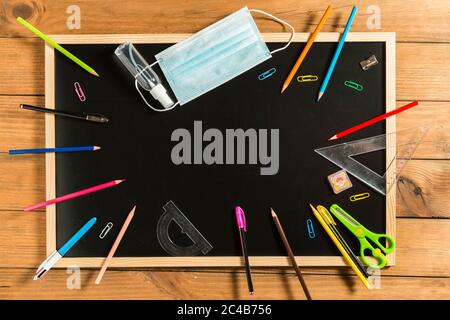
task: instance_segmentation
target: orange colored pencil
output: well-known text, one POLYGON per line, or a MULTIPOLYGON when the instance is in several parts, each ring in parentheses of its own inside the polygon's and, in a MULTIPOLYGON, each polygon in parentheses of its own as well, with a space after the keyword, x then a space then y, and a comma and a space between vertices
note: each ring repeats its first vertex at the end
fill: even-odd
POLYGON ((121 241, 123 236, 125 233, 134 215, 134 214, 136 207, 135 205, 132 210, 129 213, 112 247, 111 248, 109 253, 103 264, 95 282, 95 284, 99 285, 105 272, 111 260, 121 241))
POLYGON ((319 23, 314 31, 310 36, 303 50, 294 65, 288 76, 284 82, 283 86, 281 90, 282 94, 289 85, 295 75, 297 71, 307 54, 312 45, 315 40, 316 37, 322 28, 331 12, 332 9, 332 5, 329 5, 323 15, 319 23))

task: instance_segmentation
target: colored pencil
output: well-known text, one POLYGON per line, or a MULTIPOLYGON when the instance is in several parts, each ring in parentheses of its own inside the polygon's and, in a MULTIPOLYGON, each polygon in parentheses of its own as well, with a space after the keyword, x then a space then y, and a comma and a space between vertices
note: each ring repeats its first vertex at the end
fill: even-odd
POLYGON ((367 278, 363 275, 356 265, 352 260, 347 252, 343 247, 342 245, 333 232, 330 228, 328 224, 322 217, 320 213, 310 204, 311 210, 312 208, 313 213, 319 222, 333 242, 338 249, 341 253, 345 260, 351 267, 352 269, 357 275, 363 283, 368 289, 372 289, 369 283, 367 278))
POLYGON ((124 179, 120 180, 114 180, 95 186, 91 187, 75 192, 53 199, 45 201, 29 207, 25 208, 24 211, 31 211, 51 205, 72 199, 92 193, 98 191, 115 186, 126 180, 124 179))
POLYGON ((303 50, 295 63, 288 76, 285 80, 282 87, 281 92, 282 93, 286 90, 299 68, 304 59, 309 51, 309 50, 314 42, 316 37, 321 30, 332 10, 332 5, 329 5, 323 15, 319 23, 316 27, 314 31, 310 36, 303 50))
POLYGON ((9 154, 11 155, 26 154, 31 154, 52 153, 75 152, 88 151, 95 151, 101 149, 99 146, 80 146, 78 147, 71 147, 49 148, 43 148, 29 149, 25 149, 9 150, 9 154))
POLYGON ((319 101, 323 95, 325 91, 332 74, 336 65, 336 63, 342 50, 344 43, 354 19, 357 12, 357 8, 355 5, 352 10, 344 30, 334 54, 334 55, 328 69, 325 77, 320 88, 318 96, 317 101, 319 101))
POLYGON ((35 27, 21 17, 17 17, 17 21, 27 28, 43 40, 49 45, 60 52, 68 58, 93 75, 99 76, 96 71, 81 60, 75 56, 52 39, 43 33, 35 27))
POLYGON ((293 252, 287 239, 283 229, 279 220, 276 214, 272 208, 271 209, 271 213, 273 218, 279 234, 283 242, 285 248, 291 261, 293 267, 299 280, 304 292, 306 297, 308 300, 312 300, 312 298, 307 287, 306 283, 300 270, 298 266, 293 252))
POLYGON ((100 271, 95 281, 95 284, 99 285, 105 272, 122 239, 130 223, 134 216, 134 215, 136 207, 135 205, 129 213, 124 223, 123 224, 121 229, 109 252, 107 257, 104 262, 100 271))
POLYGON ((413 101, 413 102, 391 111, 373 118, 363 122, 350 128, 340 132, 335 135, 329 139, 327 140, 334 140, 338 139, 355 132, 369 126, 381 121, 389 117, 397 114, 418 105, 418 101, 413 101))

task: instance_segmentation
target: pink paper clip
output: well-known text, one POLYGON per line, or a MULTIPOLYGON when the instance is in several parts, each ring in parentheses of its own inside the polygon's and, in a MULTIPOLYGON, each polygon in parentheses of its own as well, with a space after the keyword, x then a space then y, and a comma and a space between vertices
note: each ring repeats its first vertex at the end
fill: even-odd
POLYGON ((83 102, 86 100, 86 97, 82 89, 80 84, 77 82, 75 82, 74 85, 75 91, 80 101, 83 102))

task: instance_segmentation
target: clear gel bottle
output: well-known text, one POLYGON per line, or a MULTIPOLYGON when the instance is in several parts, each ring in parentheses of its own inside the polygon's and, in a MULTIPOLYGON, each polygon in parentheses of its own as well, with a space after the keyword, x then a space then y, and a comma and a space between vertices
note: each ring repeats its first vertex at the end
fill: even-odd
POLYGON ((172 107, 174 103, 163 86, 158 76, 139 52, 131 43, 125 42, 115 49, 115 53, 118 58, 138 82, 141 87, 150 92, 154 99, 158 100, 165 109, 172 107))

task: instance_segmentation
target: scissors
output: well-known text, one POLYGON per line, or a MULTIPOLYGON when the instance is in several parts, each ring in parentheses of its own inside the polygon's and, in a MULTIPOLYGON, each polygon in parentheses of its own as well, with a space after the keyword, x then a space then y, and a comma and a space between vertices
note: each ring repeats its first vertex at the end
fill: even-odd
POLYGON ((360 256, 363 262, 370 267, 375 268, 383 268, 387 262, 386 254, 392 253, 395 248, 395 242, 393 238, 386 234, 379 234, 372 232, 367 229, 346 212, 336 204, 333 204, 330 208, 330 212, 359 239, 360 245, 360 256), (376 259, 378 263, 376 264, 366 258, 365 251, 371 251, 371 257, 376 259), (380 242, 382 238, 386 239, 388 247, 383 246, 380 242), (376 245, 379 248, 375 248, 372 243, 376 245))

